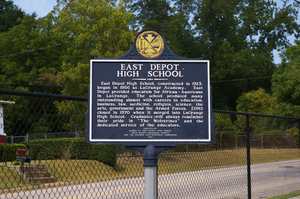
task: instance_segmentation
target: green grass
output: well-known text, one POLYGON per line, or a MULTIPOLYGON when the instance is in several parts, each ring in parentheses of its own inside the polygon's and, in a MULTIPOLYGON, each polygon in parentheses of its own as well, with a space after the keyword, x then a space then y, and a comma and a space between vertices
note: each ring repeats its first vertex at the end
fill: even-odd
POLYGON ((7 167, 0 167, 0 190, 3 189, 8 189, 22 187, 27 187, 31 186, 38 185, 37 183, 34 184, 28 183, 22 180, 20 182, 20 175, 15 171, 7 167))
POLYGON ((72 160, 68 161, 62 160, 57 160, 55 161, 42 161, 42 164, 45 164, 46 167, 48 172, 49 172, 58 179, 58 181, 68 182, 81 181, 89 181, 105 179, 117 177, 121 176, 120 175, 120 173, 116 171, 111 167, 103 163, 97 161, 91 160, 72 160))
MULTIPOLYGON (((103 163, 92 160, 72 160, 68 161, 62 160, 42 160, 41 163, 45 165, 47 171, 57 178, 61 182, 74 182, 87 181, 91 182, 97 180, 110 180, 119 179, 121 177, 144 176, 144 170, 142 156, 133 156, 127 152, 117 157, 117 166, 113 168, 103 163)), ((246 152, 245 148, 240 150, 227 150, 203 152, 163 152, 159 155, 158 162, 158 174, 179 172, 192 171, 203 169, 227 167, 228 166, 235 166, 246 165, 246 152)), ((300 159, 300 149, 251 149, 251 162, 252 164, 287 160, 300 159)), ((23 182, 19 183, 19 176, 16 172, 4 167, 0 167, 1 171, 0 178, 0 189, 4 189, 27 186, 33 186, 23 182)), ((38 161, 31 161, 34 163, 38 163, 38 161)))
MULTIPOLYGON (((233 166, 246 165, 247 162, 246 151, 245 149, 241 150, 224 150, 220 151, 198 152, 177 152, 169 153, 163 152, 159 155, 158 162, 158 173, 168 173, 184 171, 190 171, 202 169, 224 167, 229 166, 233 166)), ((260 163, 281 161, 285 160, 300 159, 300 149, 251 149, 251 163, 254 164, 260 163)), ((123 161, 118 160, 118 166, 124 170, 130 169, 134 166, 135 171, 143 172, 143 162, 142 157, 130 159, 124 157, 123 161), (128 164, 131 166, 129 168, 128 164)))
POLYGON ((293 197, 300 196, 300 190, 296 191, 294 191, 289 193, 277 196, 268 198, 269 199, 288 199, 293 197))

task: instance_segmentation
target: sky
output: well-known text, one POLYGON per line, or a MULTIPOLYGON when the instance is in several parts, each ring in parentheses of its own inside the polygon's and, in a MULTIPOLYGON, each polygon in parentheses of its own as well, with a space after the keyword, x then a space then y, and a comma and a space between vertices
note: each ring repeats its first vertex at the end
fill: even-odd
MULTIPOLYGON (((23 10, 27 13, 32 14, 30 13, 36 12, 38 16, 39 17, 43 17, 47 15, 53 8, 56 4, 56 0, 13 0, 14 4, 17 5, 23 10)), ((277 51, 274 51, 274 60, 275 64, 279 64, 281 61, 279 54, 277 51)), ((289 38, 292 45, 296 44, 294 43, 295 37, 291 36, 287 38, 289 38)), ((282 6, 282 2, 279 0, 274 0, 276 1, 278 6, 282 6)), ((300 23, 300 18, 299 16, 298 23, 300 23)), ((291 4, 293 1, 294 0, 290 0, 291 4)))
POLYGON ((15 5, 19 6, 25 13, 29 13, 30 14, 34 12, 36 12, 38 16, 39 17, 43 17, 47 15, 53 8, 56 4, 56 0, 11 0, 13 1, 15 5))

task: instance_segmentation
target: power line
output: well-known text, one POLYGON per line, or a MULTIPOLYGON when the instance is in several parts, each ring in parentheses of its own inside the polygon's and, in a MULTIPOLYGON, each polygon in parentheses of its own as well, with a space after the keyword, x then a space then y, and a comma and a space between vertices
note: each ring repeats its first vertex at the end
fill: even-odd
POLYGON ((22 84, 14 83, 0 83, 0 85, 4 85, 15 86, 33 86, 31 87, 36 86, 40 86, 51 87, 55 87, 62 88, 62 86, 56 85, 41 84, 26 84, 20 83, 22 84))
MULTIPOLYGON (((2 56, 0 56, 0 58, 12 56, 17 55, 23 54, 31 52, 36 52, 34 51, 42 50, 50 48, 57 46, 58 46, 69 43, 73 42, 74 41, 69 41, 67 42, 61 43, 49 46, 43 47, 36 49, 31 50, 18 53, 11 54, 2 56)), ((75 41, 77 40, 73 40, 75 41)))
POLYGON ((272 76, 263 76, 265 77, 261 77, 247 78, 239 79, 225 80, 215 81, 211 81, 211 83, 214 83, 227 82, 241 81, 254 80, 261 79, 272 78, 272 76))

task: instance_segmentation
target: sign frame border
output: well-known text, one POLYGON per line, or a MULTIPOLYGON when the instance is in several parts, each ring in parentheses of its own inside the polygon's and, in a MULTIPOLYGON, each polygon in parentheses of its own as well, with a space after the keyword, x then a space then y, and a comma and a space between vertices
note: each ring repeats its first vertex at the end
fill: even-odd
POLYGON ((126 145, 126 143, 131 143, 129 144, 141 142, 145 144, 163 143, 167 143, 172 144, 172 143, 181 144, 211 144, 214 139, 212 136, 212 106, 211 102, 212 102, 211 96, 210 73, 210 60, 198 60, 194 59, 188 60, 160 60, 156 59, 146 60, 139 60, 117 59, 90 59, 90 85, 88 103, 89 130, 89 134, 88 138, 90 143, 99 144, 107 144, 111 143, 118 144, 122 144, 126 145), (113 63, 120 62, 134 63, 147 62, 149 63, 154 62, 164 62, 187 63, 207 63, 207 86, 208 92, 207 96, 208 102, 208 121, 207 119, 208 127, 208 139, 92 139, 92 111, 93 106, 92 101, 93 94, 92 85, 93 80, 92 75, 93 70, 92 69, 94 62, 109 62, 113 63))

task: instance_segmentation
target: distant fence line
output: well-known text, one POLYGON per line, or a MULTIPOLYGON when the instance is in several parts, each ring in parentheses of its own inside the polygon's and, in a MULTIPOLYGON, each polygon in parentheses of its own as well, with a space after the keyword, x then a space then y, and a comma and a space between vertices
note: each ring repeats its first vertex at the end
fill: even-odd
MULTIPOLYGON (((293 147, 293 138, 287 133, 276 134, 258 133, 250 133, 251 138, 250 141, 250 146, 264 149, 265 148, 284 148, 288 147, 289 148, 293 147)), ((219 136, 218 145, 217 149, 222 150, 228 148, 233 148, 237 149, 240 147, 246 147, 246 138, 247 134, 246 132, 226 131, 216 131, 216 136, 219 136), (226 139, 226 134, 234 134, 235 136, 234 141, 226 139), (227 143, 231 143, 230 147, 227 143)), ((19 143, 30 140, 35 139, 39 139, 62 138, 77 138, 84 137, 84 131, 80 131, 78 132, 62 132, 44 133, 28 134, 28 132, 25 136, 21 136, 11 135, 7 136, 7 142, 11 143, 11 144, 15 143, 19 143)), ((189 151, 189 148, 187 144, 187 151, 189 151)))
POLYGON ((67 138, 76 137, 74 138, 84 137, 83 134, 84 132, 80 131, 82 132, 61 132, 45 133, 41 133, 31 134, 25 133, 27 134, 23 136, 9 135, 6 137, 6 141, 12 144, 16 143, 20 143, 26 141, 28 141, 34 139, 41 139, 58 138, 67 138))

